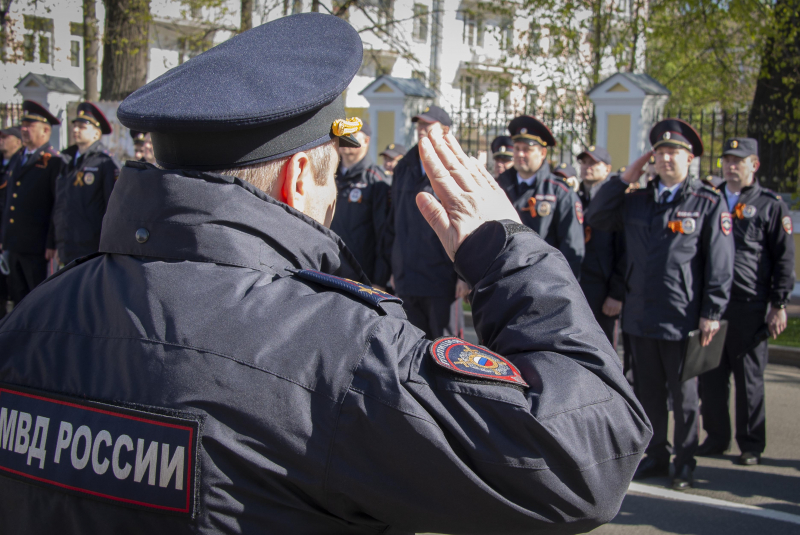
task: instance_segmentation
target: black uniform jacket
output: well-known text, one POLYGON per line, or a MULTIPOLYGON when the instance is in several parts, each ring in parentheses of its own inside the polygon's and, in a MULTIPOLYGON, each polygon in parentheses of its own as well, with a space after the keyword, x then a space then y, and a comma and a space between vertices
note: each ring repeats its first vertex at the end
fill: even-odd
POLYGON ((644 188, 626 193, 629 186, 614 174, 596 193, 588 214, 588 223, 593 228, 609 231, 624 231, 626 248, 625 303, 623 310, 623 331, 633 335, 668 340, 685 339, 690 331, 698 328, 700 318, 719 320, 729 300, 733 269, 733 240, 731 234, 731 219, 724 198, 715 190, 695 179, 686 179, 671 203, 657 204, 657 177, 644 188))
POLYGON ((392 244, 391 266, 394 278, 395 290, 399 296, 449 297, 455 300, 455 289, 457 278, 453 265, 437 236, 420 212, 416 204, 416 197, 419 192, 434 194, 429 178, 422 173, 421 162, 418 145, 414 145, 395 168, 392 181, 390 226, 387 238, 392 244))
POLYGON ((457 374, 435 364, 422 333, 408 322, 396 299, 343 280, 336 288, 303 278, 286 269, 308 269, 355 279, 363 277, 341 240, 312 220, 234 178, 198 172, 189 177, 129 161, 115 187, 102 229, 101 255, 74 263, 35 289, 0 325, 0 407, 26 412, 28 445, 37 444, 33 456, 0 448, 0 466, 14 465, 17 474, 0 469, 0 517, 7 533, 272 533, 277 534, 480 533, 584 532, 614 517, 652 430, 625 380, 618 359, 591 313, 561 255, 519 224, 486 223, 461 246, 455 263, 473 287, 476 328, 489 347, 514 363, 529 387, 457 374), (18 394, 8 384, 36 389, 18 394), (85 399, 104 403, 87 411, 85 399), (136 409, 127 419, 116 413, 136 409))
MULTIPOLYGON (((756 181, 752 186, 743 188, 737 205, 732 213, 735 248, 734 272, 731 300, 771 302, 776 305, 782 305, 788 302, 794 287, 795 277, 793 227, 791 217, 785 203, 773 192, 760 186, 756 181)), ((723 185, 723 200, 725 190, 723 185)))
POLYGON ((119 167, 100 141, 89 147, 75 163, 76 146, 72 146, 61 152, 65 160, 65 169, 57 184, 56 201, 53 213, 56 245, 60 259, 65 265, 75 259, 98 251, 102 221, 110 196, 119 173, 119 167))
POLYGON ((51 216, 55 199, 56 182, 64 166, 61 156, 47 143, 30 155, 26 162, 22 165, 23 151, 17 152, 13 166, 5 173, 8 183, 7 200, 3 214, 1 243, 4 249, 20 254, 45 255, 45 248, 54 248, 51 216))
POLYGON ((330 228, 339 235, 354 255, 372 283, 385 288, 390 276, 390 252, 387 248, 385 233, 389 212, 390 183, 381 169, 366 158, 347 170, 344 176, 337 172, 336 180, 338 192, 335 214, 330 228))
POLYGON ((552 174, 548 163, 544 163, 537 173, 532 188, 518 182, 516 169, 512 167, 498 177, 498 183, 505 191, 520 215, 522 222, 540 235, 546 242, 560 250, 567 260, 576 278, 580 277, 581 265, 585 252, 583 223, 584 219, 582 208, 577 194, 560 178, 552 174))
MULTIPOLYGON (((624 234, 620 232, 609 232, 591 227, 588 222, 584 222, 585 255, 581 267, 580 283, 589 304, 595 314, 602 313, 602 306, 606 298, 610 297, 619 301, 624 301, 625 289, 624 279, 625 269, 625 257, 624 234)), ((590 189, 585 187, 585 183, 581 183, 578 193, 584 208, 587 212, 592 201, 590 189)), ((594 192, 605 183, 601 182, 594 192)))

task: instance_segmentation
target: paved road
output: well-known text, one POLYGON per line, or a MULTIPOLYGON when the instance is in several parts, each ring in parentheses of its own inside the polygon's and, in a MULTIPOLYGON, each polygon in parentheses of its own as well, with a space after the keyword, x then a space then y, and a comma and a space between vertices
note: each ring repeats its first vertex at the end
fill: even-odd
MULTIPOLYGON (((766 373, 767 405, 767 449, 760 466, 746 468, 735 464, 739 452, 734 443, 732 451, 725 455, 712 458, 698 458, 698 466, 695 472, 695 489, 682 493, 670 490, 668 477, 633 484, 622 505, 620 513, 613 522, 592 532, 598 535, 646 535, 657 534, 706 535, 747 535, 765 533, 772 535, 800 534, 800 368, 785 366, 769 365, 766 373)), ((474 331, 469 328, 464 337, 475 341, 474 331)))

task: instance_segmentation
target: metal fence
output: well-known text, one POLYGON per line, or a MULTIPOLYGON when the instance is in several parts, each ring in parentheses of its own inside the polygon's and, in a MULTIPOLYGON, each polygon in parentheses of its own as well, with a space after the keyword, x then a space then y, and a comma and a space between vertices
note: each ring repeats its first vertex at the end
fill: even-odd
POLYGON ((11 103, 0 103, 0 128, 7 128, 11 126, 19 124, 22 114, 21 104, 11 103))

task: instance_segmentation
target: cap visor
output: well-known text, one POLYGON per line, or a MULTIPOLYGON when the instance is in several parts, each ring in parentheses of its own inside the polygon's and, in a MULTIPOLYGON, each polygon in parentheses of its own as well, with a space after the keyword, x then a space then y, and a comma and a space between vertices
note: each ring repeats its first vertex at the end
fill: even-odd
POLYGON ((416 122, 421 121, 429 123, 431 123, 440 122, 436 119, 431 117, 431 116, 423 114, 422 114, 415 116, 412 118, 412 122, 416 122))
POLYGON ((723 151, 722 156, 730 155, 742 158, 745 158, 753 154, 748 151, 743 150, 731 149, 732 150, 723 151))
POLYGON ((361 146, 360 142, 352 135, 347 135, 343 136, 339 136, 340 146, 341 147, 360 148, 361 146))

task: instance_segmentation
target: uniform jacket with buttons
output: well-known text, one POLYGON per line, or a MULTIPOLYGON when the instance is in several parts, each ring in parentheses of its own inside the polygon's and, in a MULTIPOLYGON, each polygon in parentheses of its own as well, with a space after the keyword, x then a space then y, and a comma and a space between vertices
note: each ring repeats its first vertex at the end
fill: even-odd
POLYGON ((402 296, 450 297, 455 301, 455 286, 458 278, 451 261, 436 234, 424 218, 416 204, 416 195, 421 192, 434 193, 429 179, 422 171, 418 145, 414 145, 396 166, 393 175, 391 193, 391 214, 387 238, 392 245, 391 264, 396 293, 402 296))
POLYGON ((5 174, 9 184, 6 205, 3 214, 1 243, 4 249, 20 254, 37 255, 45 255, 45 249, 55 248, 51 217, 55 198, 56 182, 64 166, 63 158, 47 142, 31 154, 23 166, 22 161, 24 150, 17 153, 14 164, 5 174))
MULTIPOLYGON (((622 232, 608 232, 593 228, 585 220, 584 225, 585 255, 581 267, 580 284, 594 313, 598 314, 602 313, 602 306, 608 296, 620 302, 624 300, 625 290, 624 280, 625 268, 625 251, 624 236, 622 232)), ((585 214, 588 210, 592 201, 590 189, 582 182, 579 188, 578 195, 582 203, 585 214)), ((596 186, 595 193, 604 182, 596 186)))
POLYGON ((578 197, 572 188, 565 183, 563 179, 552 174, 549 164, 544 163, 534 176, 532 188, 518 182, 516 169, 512 167, 500 175, 497 180, 517 210, 523 223, 537 233, 548 243, 562 252, 576 278, 580 277, 581 265, 585 252, 582 208, 578 197))
POLYGON ((101 225, 108 201, 119 173, 119 167, 102 143, 98 141, 89 147, 85 153, 80 155, 76 163, 75 156, 78 149, 75 144, 62 152, 65 162, 64 172, 57 182, 56 200, 53 213, 56 247, 61 261, 66 264, 77 258, 96 252, 99 246, 101 225))
POLYGON ((385 287, 391 274, 390 265, 390 253, 387 249, 385 233, 389 214, 389 199, 391 183, 384 174, 381 168, 364 158, 347 170, 345 175, 341 175, 341 167, 337 174, 337 202, 331 229, 339 235, 354 255, 370 280, 373 284, 385 287))
POLYGON ((590 227, 611 232, 624 232, 626 248, 625 295, 623 313, 623 330, 631 335, 668 340, 683 340, 690 331, 698 328, 700 318, 720 320, 728 301, 733 275, 733 242, 730 216, 725 201, 716 190, 694 179, 686 179, 671 202, 661 204, 657 202, 659 177, 650 181, 645 188, 628 192, 629 186, 615 174, 596 193, 587 217, 590 227))
MULTIPOLYGON (((779 306, 788 302, 794 287, 795 278, 793 229, 791 217, 785 203, 773 192, 760 186, 757 180, 752 186, 743 188, 737 205, 732 212, 735 250, 733 283, 731 293, 731 300, 769 302, 779 306)), ((721 188, 724 200, 725 186, 721 188)))
MULTIPOLYGON (((561 254, 520 224, 493 222, 482 225, 459 249, 454 265, 474 289, 473 308, 477 332, 490 349, 509 358, 529 387, 462 375, 434 364, 428 339, 405 319, 401 305, 392 298, 370 301, 368 289, 346 281, 336 288, 297 276, 294 270, 307 269, 355 280, 365 278, 340 238, 311 219, 233 177, 199 172, 184 175, 129 161, 116 184, 103 225, 99 256, 77 261, 38 287, 0 325, 0 384, 29 387, 39 398, 60 395, 63 403, 101 402, 106 413, 86 412, 66 429, 50 420, 46 441, 29 431, 30 442, 46 450, 43 463, 0 448, 0 466, 14 461, 21 471, 71 485, 69 489, 0 470, 0 518, 7 533, 166 533, 353 534, 585 532, 614 517, 651 434, 649 423, 626 382, 617 357, 593 317, 561 254), (182 470, 181 492, 196 480, 197 494, 185 494, 195 516, 141 506, 177 490, 175 448, 166 442, 148 449, 151 438, 134 430, 157 415, 192 419, 200 425, 197 452, 184 451, 182 458, 196 460, 196 471, 182 470), (138 419, 119 420, 116 429, 99 429, 95 423, 122 407, 138 411, 138 419), (86 493, 74 481, 81 476, 87 485, 102 485, 104 497, 86 493), (109 500, 123 491, 138 493, 140 504, 109 500), (72 438, 83 420, 85 426, 73 457, 72 438), (152 484, 147 470, 154 458, 152 484)), ((38 408, 41 400, 15 397, 17 403, 38 408)))
POLYGON ((1 216, 5 209, 6 200, 8 199, 9 181, 6 176, 8 170, 14 166, 15 158, 19 154, 19 150, 15 154, 10 157, 8 163, 5 165, 0 165, 0 245, 2 242, 2 218, 1 216))

